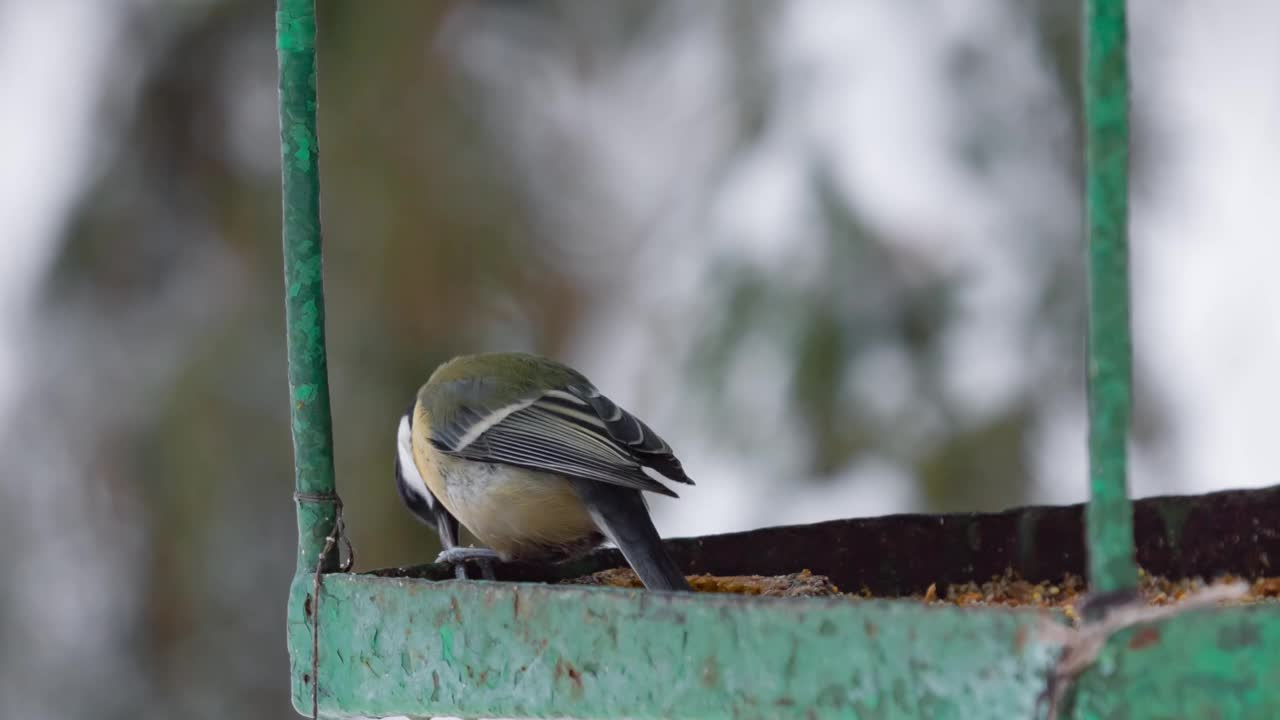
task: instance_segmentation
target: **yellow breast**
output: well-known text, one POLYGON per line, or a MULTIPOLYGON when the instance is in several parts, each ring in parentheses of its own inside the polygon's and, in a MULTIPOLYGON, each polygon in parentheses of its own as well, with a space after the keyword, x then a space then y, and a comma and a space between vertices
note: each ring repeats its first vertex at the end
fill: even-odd
POLYGON ((417 428, 426 424, 416 422, 413 446, 415 464, 431 491, 459 521, 478 539, 506 560, 544 555, 549 549, 581 545, 598 530, 586 507, 567 480, 555 475, 504 465, 471 461, 442 454, 417 434, 417 428))

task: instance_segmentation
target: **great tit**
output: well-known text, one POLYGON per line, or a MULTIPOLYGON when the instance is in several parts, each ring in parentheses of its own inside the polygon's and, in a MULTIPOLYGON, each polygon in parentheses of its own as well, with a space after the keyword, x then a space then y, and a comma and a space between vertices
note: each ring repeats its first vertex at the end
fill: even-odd
POLYGON ((454 358, 435 370, 400 420, 397 436, 396 478, 400 496, 414 515, 438 531, 444 548, 437 560, 458 566, 469 560, 563 560, 581 555, 608 539, 614 542, 648 589, 690 590, 684 575, 667 553, 649 515, 642 491, 678 496, 643 469, 647 467, 678 483, 694 484, 666 442, 644 423, 606 398, 581 373, 553 360, 522 353, 489 353, 454 358), (459 521, 488 549, 457 547, 459 521))

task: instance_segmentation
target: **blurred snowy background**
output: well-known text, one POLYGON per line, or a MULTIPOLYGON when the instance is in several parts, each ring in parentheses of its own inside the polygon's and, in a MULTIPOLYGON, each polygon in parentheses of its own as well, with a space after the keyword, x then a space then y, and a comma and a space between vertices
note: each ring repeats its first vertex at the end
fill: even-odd
MULTIPOLYGON (((674 536, 912 510, 973 510, 1082 500, 1085 490, 1078 3, 1067 0, 768 0, 320 2, 321 150, 337 471, 361 568, 430 560, 435 542, 400 509, 391 481, 392 426, 411 393, 437 363, 456 352, 525 348, 566 359, 665 435, 699 483, 676 502, 653 501, 660 530, 674 536)), ((0 538, 8 562, 0 588, 0 718, 289 718, 283 603, 293 564, 294 525, 283 340, 273 4, 262 0, 0 0, 0 538)), ((1137 389, 1133 484, 1139 495, 1271 484, 1280 459, 1272 408, 1280 398, 1280 241, 1280 5, 1264 1, 1131 1, 1134 90, 1133 266, 1137 389)))

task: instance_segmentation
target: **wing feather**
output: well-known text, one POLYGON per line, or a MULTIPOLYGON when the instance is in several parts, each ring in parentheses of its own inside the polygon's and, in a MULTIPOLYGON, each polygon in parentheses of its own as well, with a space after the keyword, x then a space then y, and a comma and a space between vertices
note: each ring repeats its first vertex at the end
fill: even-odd
POLYGON ((676 481, 692 483, 667 444, 648 427, 588 385, 570 385, 496 408, 465 406, 434 434, 432 441, 440 451, 476 461, 502 463, 673 496, 677 494, 643 471, 645 465, 676 481))
POLYGON ((622 409, 592 387, 581 388, 584 400, 595 410, 596 416, 603 420, 610 435, 619 442, 625 444, 640 463, 651 467, 670 479, 687 484, 693 484, 668 444, 641 420, 622 409))

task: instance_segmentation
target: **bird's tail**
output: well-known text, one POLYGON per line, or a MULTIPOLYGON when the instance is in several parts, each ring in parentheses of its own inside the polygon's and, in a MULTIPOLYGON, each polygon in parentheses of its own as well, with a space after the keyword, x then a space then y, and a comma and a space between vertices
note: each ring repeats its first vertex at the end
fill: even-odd
POLYGON ((617 544, 623 555, 644 584, 649 590, 675 590, 692 591, 683 573, 666 551, 661 538, 652 522, 640 491, 597 481, 573 479, 573 485, 586 504, 601 531, 617 544))

